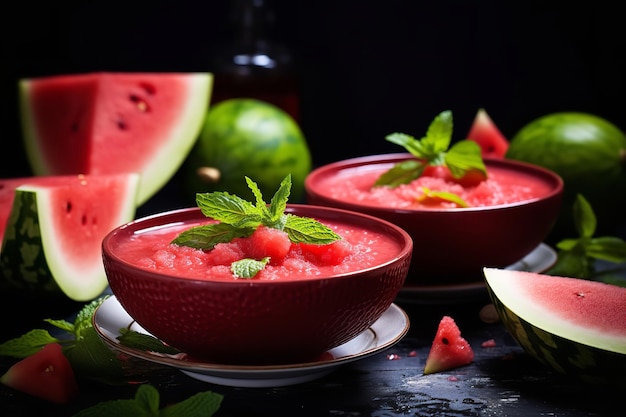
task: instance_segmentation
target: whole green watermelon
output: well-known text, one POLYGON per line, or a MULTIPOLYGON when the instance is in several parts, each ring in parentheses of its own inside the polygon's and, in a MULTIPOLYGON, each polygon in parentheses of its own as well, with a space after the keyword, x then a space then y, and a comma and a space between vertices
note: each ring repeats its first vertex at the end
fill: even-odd
POLYGON ((298 202, 304 198, 304 181, 312 166, 311 154, 305 138, 297 122, 283 110, 269 103, 255 99, 245 98, 233 98, 221 102, 211 107, 207 113, 201 133, 185 163, 183 179, 184 185, 189 201, 195 203, 195 194, 204 192, 225 191, 247 199, 253 198, 243 176, 248 176, 256 182, 264 196, 269 199, 279 187, 282 180, 290 173, 292 178, 291 202, 298 202))
POLYGON ((611 232, 614 227, 624 222, 623 206, 626 202, 626 134, 610 121, 596 115, 582 112, 558 112, 545 115, 529 122, 511 138, 506 157, 531 163, 545 167, 560 175, 564 182, 564 197, 562 213, 552 235, 555 240, 566 237, 577 237, 572 212, 576 194, 580 193, 590 202, 598 219, 598 232, 611 232))

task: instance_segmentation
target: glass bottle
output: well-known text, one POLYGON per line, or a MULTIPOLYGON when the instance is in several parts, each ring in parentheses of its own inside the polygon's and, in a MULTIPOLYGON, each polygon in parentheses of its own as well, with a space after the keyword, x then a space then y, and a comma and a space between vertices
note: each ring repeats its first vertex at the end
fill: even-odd
POLYGON ((255 98, 269 102, 289 113, 294 119, 299 120, 299 96, 293 56, 289 48, 278 40, 274 9, 268 0, 233 0, 230 7, 230 27, 234 30, 232 40, 216 53, 212 67, 215 79, 213 89, 211 106, 227 98, 242 97, 255 98))

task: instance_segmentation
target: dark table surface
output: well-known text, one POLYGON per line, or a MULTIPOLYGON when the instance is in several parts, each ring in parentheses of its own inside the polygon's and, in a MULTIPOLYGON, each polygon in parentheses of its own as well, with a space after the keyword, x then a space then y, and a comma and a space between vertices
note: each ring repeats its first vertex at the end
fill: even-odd
MULTIPOLYGON (((271 388, 241 388, 216 385, 194 379, 173 368, 138 359, 131 359, 136 374, 159 390, 162 405, 181 401, 198 392, 213 391, 222 394, 224 398, 216 417, 250 416, 267 417, 298 416, 356 417, 366 416, 385 417, 407 416, 568 417, 625 415, 623 392, 615 392, 605 387, 590 386, 557 374, 528 356, 508 334, 501 323, 489 323, 481 318, 480 311, 491 302, 483 286, 467 289, 434 297, 403 291, 395 301, 406 313, 410 321, 409 333, 396 344, 369 357, 342 365, 329 374, 313 381, 290 386, 271 388), (424 376, 423 367, 442 315, 452 316, 475 352, 475 361, 467 366, 445 372, 424 376), (482 343, 491 339, 495 340, 495 347, 481 347, 482 343)), ((81 396, 68 406, 58 406, 38 400, 0 385, 0 417, 28 415, 68 416, 102 401, 134 397, 138 385, 115 386, 81 382, 81 396)), ((49 302, 39 310, 31 308, 37 301, 16 299, 10 295, 0 294, 0 309, 5 337, 0 337, 0 342, 19 335, 33 328, 42 328, 42 318, 62 318, 79 310, 84 305, 49 302)), ((0 356, 0 373, 4 373, 14 360, 0 356)), ((168 204, 151 207, 152 212, 172 210, 170 199, 168 204)), ((626 237, 626 230, 619 229, 617 236, 626 237)))
MULTIPOLYGON (((173 368, 138 359, 133 360, 137 373, 159 390, 163 404, 181 401, 195 393, 210 390, 225 396, 217 416, 343 416, 347 417, 364 416, 550 416, 559 417, 624 415, 622 393, 587 385, 557 374, 541 365, 522 351, 500 323, 487 323, 479 313, 489 302, 486 292, 474 291, 466 299, 447 302, 440 300, 434 303, 416 299, 412 295, 400 294, 396 302, 410 317, 409 333, 396 344, 369 357, 342 365, 329 374, 313 381, 290 386, 271 388, 241 388, 216 385, 194 379, 173 368), (444 314, 452 316, 476 353, 473 364, 449 371, 425 376, 423 369, 439 321, 444 314), (481 347, 482 343, 492 338, 496 347, 481 347)), ((55 406, 1 386, 0 391, 0 416, 10 416, 44 414, 50 416, 67 416, 101 401, 133 397, 138 385, 114 386, 92 383, 82 383, 80 399, 67 406, 55 406)), ((4 358, 0 360, 0 368, 4 371, 12 362, 4 358)))

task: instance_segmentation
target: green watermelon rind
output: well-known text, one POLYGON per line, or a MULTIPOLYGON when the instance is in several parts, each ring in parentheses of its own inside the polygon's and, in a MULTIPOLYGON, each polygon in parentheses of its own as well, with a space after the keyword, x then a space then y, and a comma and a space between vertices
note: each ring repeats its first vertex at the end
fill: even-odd
MULTIPOLYGON (((57 243, 61 232, 55 229, 50 210, 38 209, 52 206, 45 186, 24 185, 16 188, 11 213, 7 222, 0 255, 0 281, 5 286, 15 289, 25 289, 39 292, 60 293, 75 301, 89 301, 100 295, 106 289, 108 282, 102 262, 92 265, 91 270, 73 267, 71 252, 57 243)), ((136 200, 140 178, 138 174, 127 174, 128 179, 125 185, 124 194, 119 198, 120 205, 115 206, 117 216, 111 219, 111 225, 121 225, 133 219, 136 211, 136 200)))
MULTIPOLYGON (((166 146, 159 146, 151 160, 150 164, 137 171, 141 174, 137 202, 138 206, 142 205, 164 187, 182 165, 192 148, 200 133, 209 104, 213 83, 213 73, 181 73, 181 78, 187 87, 188 98, 184 100, 185 106, 180 109, 178 122, 171 124, 171 130, 165 134, 170 140, 165 141, 166 146)), ((45 157, 37 145, 41 141, 35 129, 36 124, 29 93, 32 83, 31 79, 24 79, 19 81, 20 103, 20 108, 25 149, 34 175, 44 176, 59 174, 51 171, 46 162, 45 157)), ((90 174, 90 172, 78 172, 74 174, 90 174)), ((98 174, 108 173, 101 170, 98 174)), ((103 170, 107 167, 98 167, 103 170)))
MULTIPOLYGON (((583 338, 593 344, 570 339, 558 334, 562 329, 555 328, 544 324, 549 322, 545 315, 545 311, 540 311, 529 309, 519 312, 519 305, 512 309, 504 303, 511 300, 502 301, 502 288, 487 279, 486 284, 489 296, 504 326, 526 353, 545 366, 553 369, 563 375, 575 378, 588 384, 614 385, 626 387, 626 355, 623 351, 626 347, 626 340, 621 340, 621 344, 609 343, 619 351, 614 351, 592 345, 602 345, 602 341, 597 340, 594 335, 587 335, 583 338), (544 325, 532 324, 539 322, 544 325)), ((490 273, 486 267, 485 277, 490 273)))
POLYGON ((211 93, 213 78, 211 74, 205 73, 197 73, 189 76, 188 86, 190 95, 185 108, 181 113, 181 118, 168 135, 179 139, 167 141, 168 146, 160 147, 148 169, 142 172, 139 187, 138 204, 141 205, 166 184, 180 167, 188 155, 201 132, 211 93), (165 166, 171 170, 164 176, 162 172, 165 166))

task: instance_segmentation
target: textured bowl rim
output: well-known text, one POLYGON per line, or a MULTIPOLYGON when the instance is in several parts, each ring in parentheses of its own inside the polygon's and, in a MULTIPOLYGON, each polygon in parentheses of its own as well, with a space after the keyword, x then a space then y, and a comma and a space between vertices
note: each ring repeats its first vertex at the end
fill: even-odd
POLYGON ((366 214, 343 209, 307 204, 287 204, 287 212, 314 210, 318 211, 322 220, 326 217, 339 218, 349 217, 344 221, 350 224, 359 225, 359 220, 366 221, 369 228, 392 230, 396 235, 400 248, 394 256, 385 262, 370 267, 328 276, 305 277, 307 279, 296 279, 269 281, 257 280, 243 280, 221 281, 206 279, 187 278, 141 268, 119 257, 113 247, 114 241, 120 234, 127 234, 137 230, 149 230, 150 228, 178 224, 185 220, 197 219, 201 217, 187 217, 202 212, 196 207, 182 208, 153 214, 136 219, 121 225, 110 231, 102 240, 102 255, 119 264, 140 274, 148 274, 159 280, 172 281, 184 280, 192 285, 204 285, 209 284, 217 286, 298 285, 303 285, 310 282, 330 280, 364 274, 370 271, 386 268, 402 259, 412 256, 413 248, 413 241, 410 235, 402 228, 386 220, 366 214), (163 219, 159 226, 141 227, 144 225, 156 222, 163 219))
POLYGON ((564 183, 559 175, 548 169, 531 163, 496 157, 483 157, 485 164, 507 168, 516 168, 521 169, 525 172, 541 179, 552 186, 552 191, 540 197, 510 203, 476 207, 454 208, 404 209, 371 205, 362 205, 348 201, 334 198, 321 192, 316 185, 323 178, 344 169, 370 165, 386 164, 415 157, 409 153, 389 153, 364 156, 337 161, 317 167, 310 172, 305 179, 305 192, 317 200, 335 201, 347 210, 356 211, 367 209, 369 211, 373 210, 383 213, 405 213, 409 214, 418 213, 469 212, 480 212, 511 209, 515 207, 538 203, 557 197, 563 193, 564 183))

